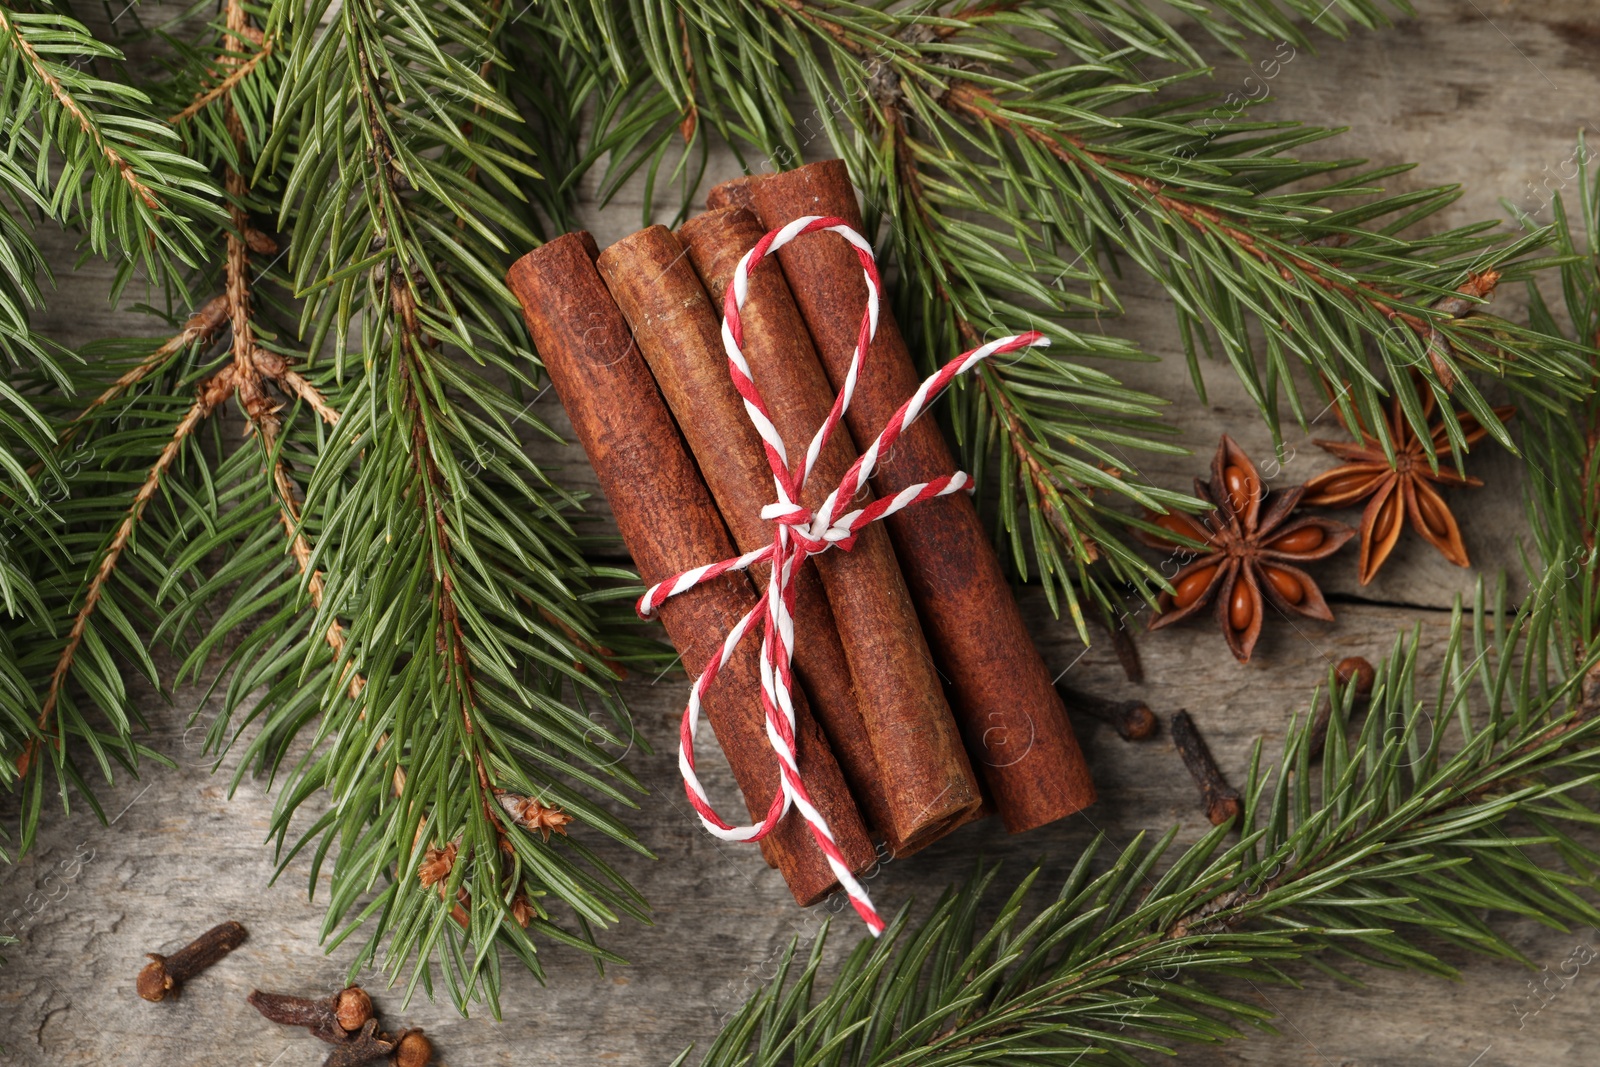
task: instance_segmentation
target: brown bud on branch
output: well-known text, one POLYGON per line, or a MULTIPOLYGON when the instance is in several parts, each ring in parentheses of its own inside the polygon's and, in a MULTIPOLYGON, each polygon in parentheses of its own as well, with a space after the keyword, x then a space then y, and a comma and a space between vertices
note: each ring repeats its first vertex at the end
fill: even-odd
POLYGON ((537 798, 511 793, 502 789, 495 789, 494 794, 499 805, 516 824, 532 832, 542 833, 544 840, 548 841, 551 833, 566 835, 566 827, 574 817, 558 808, 542 804, 537 798))

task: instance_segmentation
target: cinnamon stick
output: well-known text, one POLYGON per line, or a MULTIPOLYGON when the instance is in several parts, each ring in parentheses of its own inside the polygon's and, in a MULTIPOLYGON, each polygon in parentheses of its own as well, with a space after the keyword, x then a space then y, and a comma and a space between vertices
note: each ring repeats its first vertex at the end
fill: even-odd
POLYGON ((721 182, 710 190, 707 197, 707 207, 710 212, 733 207, 745 208, 759 216, 754 195, 755 184, 762 178, 756 175, 746 175, 721 182))
MULTIPOLYGON (((695 457, 740 551, 751 551, 771 542, 773 531, 759 511, 775 497, 772 476, 760 440, 729 377, 717 316, 682 242, 666 227, 655 226, 632 235, 603 250, 596 261, 695 457)), ((879 827, 891 840, 910 844, 941 831, 973 809, 981 799, 956 726, 925 655, 901 642, 890 644, 896 628, 916 625, 909 602, 898 616, 893 605, 879 605, 876 613, 858 601, 849 602, 843 619, 831 611, 816 569, 808 566, 797 571, 795 615, 803 634, 796 647, 796 667, 807 682, 818 674, 812 650, 831 640, 844 645, 855 692, 856 717, 869 739, 889 825, 879 827), (887 674, 856 675, 854 669, 872 655, 895 655, 887 674)), ((784 405, 774 393, 772 408, 784 405)), ((830 724, 845 718, 828 716, 830 724)))
MULTIPOLYGON (((507 276, 551 381, 592 464, 641 578, 648 584, 734 553, 726 530, 621 315, 594 267, 595 243, 587 233, 563 235, 515 262, 507 276)), ((760 709, 758 653, 754 641, 747 641, 721 672, 704 706, 753 819, 764 815, 778 786, 777 764, 767 742, 760 709)), ((758 601, 746 577, 733 573, 673 597, 658 612, 690 675, 696 677, 719 647, 726 631, 758 601)), ((799 763, 814 802, 824 816, 852 870, 864 871, 876 861, 875 852, 834 758, 801 693, 794 694, 799 763)), ((838 886, 798 811, 791 811, 760 844, 802 906, 817 903, 838 886)))
MULTIPOLYGON (((962 812, 941 824, 922 821, 921 810, 930 789, 946 785, 938 779, 909 791, 896 786, 896 775, 881 772, 880 761, 897 771, 910 761, 924 768, 942 761, 971 770, 887 532, 880 523, 864 527, 850 552, 828 551, 814 558, 862 709, 854 722, 838 725, 824 717, 824 724, 848 780, 857 787, 895 856, 903 856, 953 828, 962 812), (918 752, 880 752, 875 759, 868 723, 916 723, 926 716, 936 728, 904 739, 918 746, 918 752), (933 743, 947 744, 950 753, 932 756, 933 743), (912 816, 912 834, 904 834, 905 815, 912 816)), ((813 435, 829 414, 835 398, 777 263, 770 263, 751 273, 742 319, 744 352, 791 462, 804 455, 813 435)), ((727 208, 693 218, 677 231, 710 297, 725 292, 742 257, 765 233, 757 217, 744 208, 727 208)), ((858 457, 848 432, 841 426, 820 454, 802 491, 801 503, 817 509, 858 457)), ((729 416, 748 426, 730 385, 726 397, 729 416)), ((864 493, 848 503, 851 508, 865 506, 872 498, 864 493)), ((976 779, 967 787, 976 802, 976 779)))
MULTIPOLYGON (((1018 606, 974 506, 966 494, 955 494, 900 512, 886 521, 908 585, 939 667, 950 685, 951 702, 977 767, 1008 830, 1018 832, 1062 818, 1094 802, 1095 789, 1050 676, 1030 638, 1018 606)), ((865 285, 855 253, 838 235, 817 233, 787 244, 778 256, 830 381, 838 390, 847 372, 865 298, 865 285)), ((803 215, 834 215, 861 230, 861 216, 843 163, 832 160, 754 179, 713 194, 717 203, 751 199, 763 225, 771 230, 803 215)), ((916 390, 921 378, 891 312, 885 307, 846 421, 858 444, 873 439, 893 413, 916 390)), ((954 460, 934 421, 925 418, 910 426, 873 480, 877 492, 884 496, 955 471, 954 460)))

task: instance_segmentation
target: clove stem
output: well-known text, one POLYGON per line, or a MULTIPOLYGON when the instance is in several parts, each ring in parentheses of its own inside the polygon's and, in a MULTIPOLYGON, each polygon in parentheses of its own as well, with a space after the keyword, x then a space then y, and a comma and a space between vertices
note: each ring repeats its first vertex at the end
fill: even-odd
POLYGON ((1241 795, 1227 783, 1193 721, 1186 710, 1181 710, 1172 716, 1170 727, 1173 742, 1200 790, 1209 821, 1214 825, 1221 825, 1239 817, 1242 812, 1241 795))

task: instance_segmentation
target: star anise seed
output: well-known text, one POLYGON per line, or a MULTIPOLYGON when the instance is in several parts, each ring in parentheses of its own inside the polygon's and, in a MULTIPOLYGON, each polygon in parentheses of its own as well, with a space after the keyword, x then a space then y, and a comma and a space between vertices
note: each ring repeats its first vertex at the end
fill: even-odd
MULTIPOLYGON (((1326 558, 1345 544, 1356 532, 1345 524, 1320 517, 1290 518, 1304 490, 1298 486, 1268 493, 1256 467, 1230 436, 1223 436, 1213 460, 1211 482, 1195 481, 1195 496, 1214 508, 1198 518, 1176 512, 1153 518, 1157 526, 1208 546, 1172 577, 1173 593, 1161 593, 1158 616, 1150 626, 1151 631, 1195 616, 1211 603, 1230 650, 1239 662, 1247 662, 1259 637, 1268 603, 1281 613, 1328 621, 1334 618, 1313 578, 1294 564, 1326 558)), ((1179 546, 1158 536, 1142 534, 1147 543, 1168 550, 1179 546)))
MULTIPOLYGON (((1317 440, 1316 445, 1340 458, 1343 464, 1308 480, 1302 504, 1321 507, 1343 507, 1367 500, 1360 526, 1359 582, 1368 585, 1391 553, 1409 516, 1413 528, 1452 563, 1465 568, 1471 564, 1456 520, 1434 486, 1482 486, 1482 481, 1441 465, 1435 471, 1430 460, 1452 456, 1445 413, 1434 419, 1437 406, 1432 389, 1417 389, 1430 433, 1429 441, 1422 441, 1405 417, 1399 392, 1392 398, 1386 423, 1394 449, 1394 461, 1391 465, 1375 435, 1359 424, 1352 432, 1361 438, 1360 444, 1317 440)), ((1473 415, 1464 412, 1456 415, 1467 447, 1478 443, 1488 432, 1473 415)), ((1494 408, 1494 415, 1503 422, 1514 414, 1514 407, 1494 408)))

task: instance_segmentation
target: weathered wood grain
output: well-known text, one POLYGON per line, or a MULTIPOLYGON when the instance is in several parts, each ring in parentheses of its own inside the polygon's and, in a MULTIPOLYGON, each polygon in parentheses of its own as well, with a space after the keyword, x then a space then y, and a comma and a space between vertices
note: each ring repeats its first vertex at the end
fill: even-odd
MULTIPOLYGON (((146 694, 154 746, 180 763, 104 790, 109 827, 83 815, 49 817, 34 852, 0 873, 0 926, 21 938, 0 970, 0 1062, 24 1065, 314 1065, 324 1049, 261 1021, 242 999, 253 986, 290 991, 332 990, 354 952, 348 944, 325 958, 317 947, 323 903, 306 901, 307 864, 293 862, 272 887, 273 853, 262 842, 273 797, 266 783, 248 778, 230 799, 227 771, 213 776, 197 748, 212 709, 186 690, 171 707, 146 694), (143 1004, 132 991, 142 952, 167 949, 224 917, 246 922, 252 940, 168 1005, 143 1004)), ((550 951, 548 989, 509 969, 502 1022, 457 1019, 451 1007, 420 998, 401 1014, 399 993, 378 993, 379 1006, 432 1033, 444 1064, 662 1064, 690 1041, 705 1042, 792 937, 814 938, 829 907, 800 912, 754 849, 723 847, 699 831, 683 802, 670 755, 683 684, 639 679, 626 684, 630 704, 656 755, 632 757, 653 794, 636 823, 660 861, 610 855, 655 905, 655 926, 626 925, 608 938, 634 965, 600 974, 573 952, 550 951)), ((1355 128, 1326 152, 1423 164, 1396 187, 1464 180, 1468 188, 1441 225, 1497 215, 1501 196, 1539 210, 1528 183, 1558 182, 1578 128, 1592 122, 1600 88, 1600 14, 1586 1, 1429 0, 1414 23, 1299 54, 1271 83, 1275 113, 1355 128)), ((1320 567, 1339 621, 1266 634, 1251 666, 1236 666, 1212 628, 1184 628, 1140 638, 1149 681, 1136 691, 1163 715, 1186 705, 1229 774, 1240 777, 1255 737, 1272 750, 1330 661, 1355 653, 1378 657, 1401 629, 1420 622, 1429 637, 1444 633, 1445 607, 1477 577, 1515 566, 1523 526, 1518 461, 1489 446, 1471 464, 1490 485, 1452 497, 1477 568, 1461 572, 1409 536, 1371 587, 1355 586, 1353 556, 1320 567)), ((1520 1020, 1511 1008, 1535 975, 1519 966, 1444 953, 1465 968, 1457 985, 1372 970, 1359 991, 1308 976, 1305 990, 1239 990, 1278 1010, 1280 1034, 1180 1053, 1185 1065, 1588 1065, 1599 971, 1587 968, 1536 1017, 1520 1020)), ((870 885, 881 907, 927 898, 970 870, 978 856, 1063 869, 1097 830, 1118 841, 1180 821, 1190 841, 1205 825, 1169 742, 1127 746, 1100 724, 1079 724, 1103 799, 1067 823, 1009 840, 972 826, 909 860, 886 865, 870 885)), ((1190 459, 1132 458, 1146 477, 1179 488, 1200 472, 1224 428, 1260 459, 1268 453, 1267 434, 1226 366, 1207 365, 1208 404, 1193 398, 1167 306, 1147 287, 1127 286, 1128 317, 1106 328, 1135 337, 1164 361, 1120 367, 1125 380, 1168 397, 1190 459)), ((61 284, 41 322, 67 344, 122 331, 130 320, 105 304, 106 271, 92 263, 61 284)), ((1031 594, 1024 601, 1046 662, 1083 688, 1109 695, 1132 692, 1104 647, 1085 652, 1031 594)), ((1525 922, 1503 924, 1518 947, 1552 971, 1595 931, 1556 932, 1525 922)), ((603 246, 637 226, 638 203, 622 200, 586 219, 603 246)), ((1294 430, 1282 478, 1288 485, 1331 463, 1294 430)), ((568 484, 594 485, 577 450, 545 449, 540 458, 566 464, 568 484)), ((1219 87, 1242 81, 1250 68, 1207 43, 1219 87)), ((561 409, 547 393, 531 412, 564 431, 561 409)), ((712 789, 727 797, 728 775, 709 774, 712 789)), ((853 922, 839 921, 841 943, 857 937, 853 922)), ((713 181, 733 173, 724 157, 713 181)))

